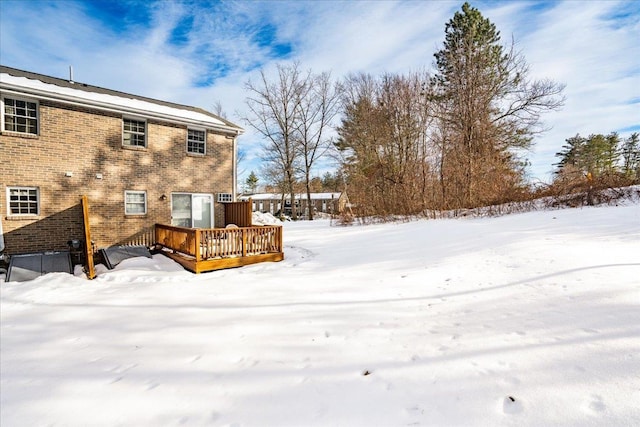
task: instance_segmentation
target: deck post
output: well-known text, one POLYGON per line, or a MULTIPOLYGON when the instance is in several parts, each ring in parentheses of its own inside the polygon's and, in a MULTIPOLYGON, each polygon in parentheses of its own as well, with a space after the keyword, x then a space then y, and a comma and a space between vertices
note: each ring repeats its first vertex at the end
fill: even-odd
POLYGON ((201 245, 200 239, 201 237, 201 230, 199 229, 195 229, 195 236, 194 247, 195 245, 194 251, 196 262, 196 263, 200 261, 201 259, 201 249, 200 251, 201 245))
POLYGON ((86 256, 86 272, 88 279, 94 279, 96 276, 94 264, 92 243, 91 242, 89 219, 88 203, 88 199, 86 195, 82 195, 81 198, 81 203, 83 215, 84 230, 85 238, 85 248, 84 248, 86 256))
POLYGON ((242 256, 245 257, 247 256, 247 244, 248 240, 247 235, 247 230, 246 228, 242 228, 242 256))

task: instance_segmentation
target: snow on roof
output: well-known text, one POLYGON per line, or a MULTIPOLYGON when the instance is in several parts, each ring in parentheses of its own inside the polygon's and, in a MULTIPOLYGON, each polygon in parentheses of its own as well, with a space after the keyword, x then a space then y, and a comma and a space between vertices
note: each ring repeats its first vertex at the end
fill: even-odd
MULTIPOLYGON (((279 200, 283 197, 281 193, 259 193, 257 194, 240 196, 239 198, 242 200, 247 200, 250 198, 254 200, 279 200)), ((342 193, 336 192, 332 193, 328 192, 326 193, 311 193, 311 198, 315 200, 325 200, 338 199, 342 193)), ((306 193, 296 193, 295 196, 296 199, 306 199, 307 197, 306 193)), ((290 195, 286 193, 285 198, 290 200, 290 195)))
POLYGON ((88 105, 100 109, 152 117, 169 121, 202 126, 208 128, 224 129, 242 133, 242 128, 203 109, 153 99, 66 80, 15 69, 0 65, 0 86, 5 93, 17 92, 42 98, 74 104, 88 105))

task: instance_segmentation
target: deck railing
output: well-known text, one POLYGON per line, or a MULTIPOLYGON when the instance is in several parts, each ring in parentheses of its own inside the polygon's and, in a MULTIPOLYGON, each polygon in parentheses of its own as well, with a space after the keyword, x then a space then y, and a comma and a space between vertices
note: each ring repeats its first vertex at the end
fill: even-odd
POLYGON ((161 224, 155 224, 155 242, 166 248, 194 257, 196 261, 219 258, 242 257, 272 253, 278 253, 283 251, 282 236, 282 226, 264 226, 233 228, 197 229, 173 226, 161 224))
POLYGON ((117 245, 130 246, 143 246, 152 247, 155 242, 155 226, 150 226, 142 229, 133 235, 127 237, 118 242, 117 241, 117 245))

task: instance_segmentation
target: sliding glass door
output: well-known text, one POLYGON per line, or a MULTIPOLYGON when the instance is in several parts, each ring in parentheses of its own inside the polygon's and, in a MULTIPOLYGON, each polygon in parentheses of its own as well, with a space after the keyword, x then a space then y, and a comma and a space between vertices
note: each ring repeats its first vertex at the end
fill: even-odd
POLYGON ((187 193, 172 193, 171 196, 171 221, 172 225, 177 226, 193 228, 212 228, 213 222, 213 195, 209 194, 187 193))

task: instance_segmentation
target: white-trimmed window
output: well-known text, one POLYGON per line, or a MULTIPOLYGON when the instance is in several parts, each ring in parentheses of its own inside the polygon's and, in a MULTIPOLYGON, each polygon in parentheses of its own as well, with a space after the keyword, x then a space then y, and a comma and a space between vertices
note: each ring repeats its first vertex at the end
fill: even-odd
POLYGON ((206 131, 202 130, 192 129, 187 129, 187 153, 192 154, 198 154, 202 155, 206 154, 206 131))
POLYGON ((34 101, 4 97, 2 100, 2 130, 6 131, 36 135, 38 134, 38 103, 34 101))
POLYGON ((7 187, 7 214, 11 216, 32 215, 39 215, 39 191, 37 187, 7 187))
POLYGON ((123 146, 132 147, 139 147, 146 148, 146 122, 143 120, 139 120, 127 118, 123 118, 123 146))
POLYGON ((125 191, 125 215, 143 215, 147 213, 147 198, 146 191, 125 191))

